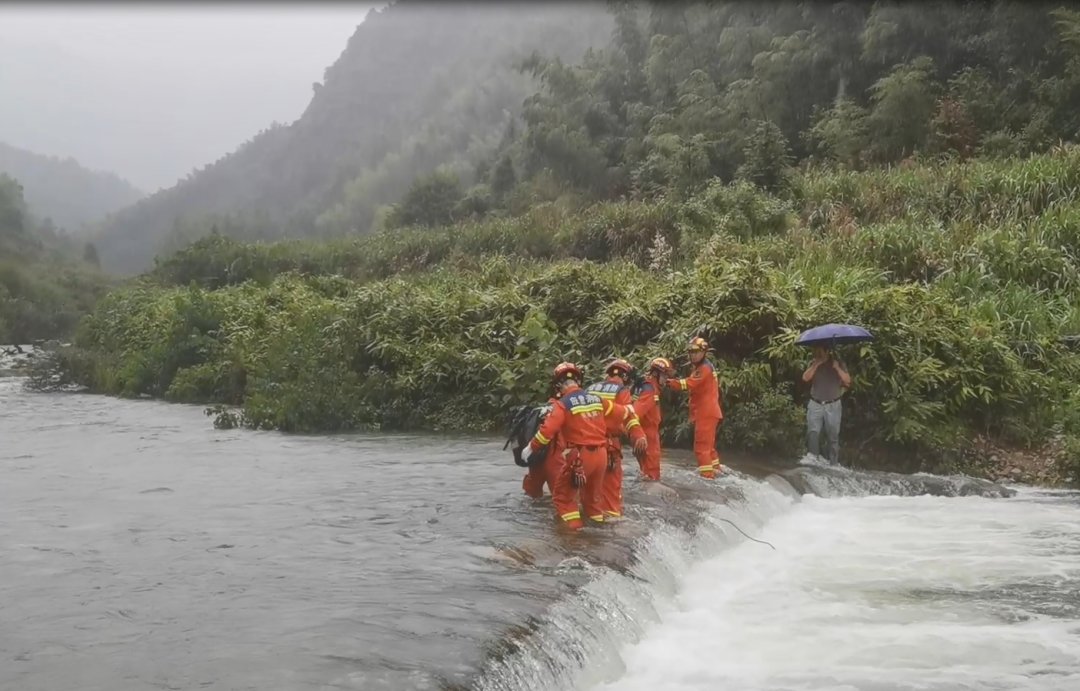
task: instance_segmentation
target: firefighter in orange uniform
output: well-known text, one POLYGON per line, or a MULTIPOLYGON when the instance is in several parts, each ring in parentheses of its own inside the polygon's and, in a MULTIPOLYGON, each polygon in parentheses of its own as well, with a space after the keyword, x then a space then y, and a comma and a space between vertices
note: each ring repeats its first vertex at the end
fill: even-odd
POLYGON ((645 380, 637 394, 633 406, 647 438, 647 449, 643 459, 639 461, 641 477, 646 480, 660 481, 661 449, 659 431, 662 418, 660 403, 660 392, 666 384, 668 375, 675 370, 673 363, 665 358, 654 358, 647 364, 645 380))
MULTIPOLYGON (((550 443, 547 456, 544 461, 529 467, 528 471, 523 480, 523 491, 530 497, 534 499, 542 499, 544 492, 545 483, 550 493, 554 494, 553 485, 553 477, 561 468, 561 437, 557 435, 550 443)), ((557 393, 546 402, 553 407, 559 403, 559 397, 557 393)))
POLYGON ((668 387, 677 390, 689 392, 689 417, 694 426, 694 451, 697 461, 700 477, 711 479, 723 470, 715 444, 717 427, 723 419, 723 415, 720 403, 719 376, 711 362, 707 358, 708 344, 703 338, 695 337, 689 342, 688 351, 692 366, 692 371, 689 377, 681 379, 672 379, 668 381, 668 387))
MULTIPOLYGON (((605 476, 602 500, 606 517, 621 518, 622 510, 622 484, 623 476, 622 435, 629 432, 619 420, 609 419, 607 429, 608 433, 607 444, 608 463, 605 476)), ((628 362, 622 359, 615 359, 607 365, 605 372, 607 378, 588 387, 588 391, 597 395, 602 399, 627 407, 632 406, 632 395, 628 385, 633 368, 628 362)))
POLYGON ((553 377, 561 398, 548 415, 530 443, 531 454, 539 451, 558 435, 562 438, 562 448, 556 460, 550 453, 545 463, 558 460, 561 467, 556 471, 549 469, 554 505, 558 515, 567 527, 579 531, 583 526, 578 500, 579 490, 586 515, 595 522, 604 522, 602 492, 607 463, 607 422, 610 418, 627 427, 634 443, 635 453, 645 453, 647 441, 631 408, 608 401, 580 388, 582 372, 575 364, 564 362, 554 368, 553 377))

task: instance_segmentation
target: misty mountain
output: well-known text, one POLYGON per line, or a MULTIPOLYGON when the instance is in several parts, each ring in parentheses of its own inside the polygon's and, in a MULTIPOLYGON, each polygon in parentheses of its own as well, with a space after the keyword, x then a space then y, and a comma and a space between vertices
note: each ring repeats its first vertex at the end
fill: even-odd
POLYGON ((273 124, 227 156, 192 173, 175 186, 152 195, 108 218, 96 240, 104 266, 113 271, 132 272, 147 268, 156 254, 182 245, 214 228, 247 239, 341 234, 369 231, 379 207, 397 201, 416 177, 444 167, 469 183, 506 137, 511 137, 523 102, 537 87, 533 76, 518 66, 534 52, 574 63, 592 45, 604 43, 610 35, 613 22, 604 4, 427 4, 405 0, 369 14, 320 83, 314 83, 312 100, 300 119, 289 125, 273 124))
POLYGON ((92 244, 79 242, 36 220, 28 209, 20 181, 0 172, 0 343, 23 343, 70 334, 81 317, 86 314, 110 285, 110 281, 98 270, 96 250, 92 244))
POLYGON ((143 192, 113 173, 89 170, 70 158, 63 159, 38 154, 0 143, 0 173, 6 173, 20 182, 30 213, 39 218, 51 220, 53 224, 72 233, 79 233, 84 227, 102 220, 110 213, 127 206, 144 196, 143 192))

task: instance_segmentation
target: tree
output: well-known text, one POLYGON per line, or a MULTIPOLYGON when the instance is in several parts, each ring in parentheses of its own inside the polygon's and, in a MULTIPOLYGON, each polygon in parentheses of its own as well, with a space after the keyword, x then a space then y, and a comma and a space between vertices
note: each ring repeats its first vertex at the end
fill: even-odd
POLYGON ((473 187, 454 205, 453 216, 456 220, 483 218, 492 208, 492 191, 488 185, 481 184, 473 187))
POLYGON ((977 129, 962 102, 946 97, 939 102, 938 109, 930 124, 929 146, 932 151, 943 153, 954 153, 962 159, 966 159, 973 155, 979 141, 977 129))
POLYGON ((743 152, 744 161, 737 174, 741 178, 745 179, 766 190, 773 190, 787 183, 787 170, 791 162, 788 143, 780 129, 772 121, 760 121, 747 141, 743 152))
POLYGON ((895 161, 909 156, 925 144, 936 105, 936 85, 932 82, 933 62, 929 57, 919 57, 910 63, 898 66, 888 75, 878 80, 871 88, 871 98, 874 104, 871 116, 871 128, 874 134, 875 148, 879 159, 883 161, 895 161))
POLYGON ((503 155, 495 166, 491 173, 490 180, 491 191, 497 199, 502 200, 514 187, 517 183, 517 178, 510 155, 508 153, 503 155))
POLYGON ((1050 13, 1053 18, 1061 42, 1072 51, 1076 52, 1080 52, 1080 12, 1068 9, 1062 7, 1055 10, 1050 13))
POLYGON ((454 207, 461 201, 464 195, 457 175, 445 169, 440 169, 430 175, 417 178, 400 203, 396 205, 387 220, 387 227, 391 228, 415 225, 429 227, 447 225, 454 221, 454 207))
POLYGON ((97 268, 100 268, 100 261, 96 247, 92 242, 87 242, 84 247, 83 256, 83 260, 97 268))
MULTIPOLYGON (((1024 118, 1014 119, 1013 112, 1018 104, 1010 104, 1011 99, 1001 92, 1000 85, 996 84, 991 75, 985 69, 968 67, 953 76, 948 82, 947 93, 948 98, 961 104, 977 133, 983 135, 1012 126, 1023 125, 1024 118)), ((1031 103, 1031 98, 1018 98, 1015 100, 1031 103)))
POLYGON ((808 131, 804 134, 810 154, 836 162, 847 169, 858 169, 862 167, 870 139, 867 110, 850 99, 841 99, 830 109, 822 112, 808 131))
POLYGON ((5 174, 0 174, 0 236, 20 236, 24 233, 25 227, 26 211, 22 187, 15 179, 5 174))

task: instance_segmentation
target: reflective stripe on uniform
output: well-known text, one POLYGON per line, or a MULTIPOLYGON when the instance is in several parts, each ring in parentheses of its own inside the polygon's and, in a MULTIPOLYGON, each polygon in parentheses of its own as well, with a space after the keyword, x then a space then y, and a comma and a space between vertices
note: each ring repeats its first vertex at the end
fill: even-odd
POLYGON ((606 516, 617 517, 621 517, 621 513, 614 511, 605 511, 606 516))
POLYGON ((551 441, 543 435, 539 430, 534 436, 534 440, 538 442, 541 445, 546 445, 551 441))
POLYGON ((627 421, 626 426, 627 430, 632 429, 641 424, 636 416, 627 421))
POLYGON ((599 522, 603 522, 604 518, 604 514, 599 514, 601 515, 590 516, 589 518, 594 521, 599 522))
POLYGON ((711 464, 706 466, 700 466, 698 469, 700 473, 704 474, 709 473, 713 473, 715 469, 711 464))
POLYGON ((686 379, 680 379, 679 382, 680 386, 682 390, 688 390, 688 383, 686 379))
POLYGON ((592 391, 589 392, 603 399, 613 400, 616 396, 616 392, 592 391))
POLYGON ((596 403, 598 404, 589 404, 581 406, 576 406, 570 409, 574 415, 592 412, 602 412, 602 404, 596 403))
POLYGON ((569 522, 575 520, 580 520, 581 516, 579 511, 573 511, 561 515, 562 520, 569 522))

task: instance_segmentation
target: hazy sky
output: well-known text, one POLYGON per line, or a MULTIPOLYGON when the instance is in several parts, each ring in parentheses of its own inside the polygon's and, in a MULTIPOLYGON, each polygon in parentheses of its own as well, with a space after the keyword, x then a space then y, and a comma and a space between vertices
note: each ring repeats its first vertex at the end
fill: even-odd
POLYGON ((185 5, 137 4, 0 4, 0 141, 39 153, 73 157, 89 168, 113 171, 149 192, 171 185, 193 169, 216 160, 275 121, 289 123, 300 116, 312 96, 312 82, 323 80, 323 70, 335 61, 370 8, 385 6, 383 2, 320 4, 191 4, 185 5))

